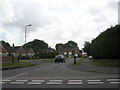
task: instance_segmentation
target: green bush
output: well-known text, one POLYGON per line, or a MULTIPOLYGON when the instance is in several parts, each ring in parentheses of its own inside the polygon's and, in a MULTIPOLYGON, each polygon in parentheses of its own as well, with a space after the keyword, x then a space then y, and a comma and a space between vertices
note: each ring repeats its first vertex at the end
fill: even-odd
POLYGON ((93 58, 100 59, 107 59, 120 58, 120 50, 119 52, 120 48, 120 25, 116 25, 115 27, 112 27, 103 32, 97 37, 93 40, 92 40, 91 44, 90 42, 86 48, 85 46, 83 50, 86 50, 86 52, 90 52, 88 54, 93 56, 93 58))

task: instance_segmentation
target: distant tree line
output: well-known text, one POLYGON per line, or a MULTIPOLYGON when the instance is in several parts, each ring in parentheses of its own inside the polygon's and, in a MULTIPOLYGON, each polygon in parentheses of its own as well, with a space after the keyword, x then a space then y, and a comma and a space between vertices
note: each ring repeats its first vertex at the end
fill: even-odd
POLYGON ((94 39, 93 39, 91 43, 89 42, 85 42, 83 50, 85 53, 86 51, 88 55, 92 55, 94 57, 92 58, 103 59, 111 59, 120 58, 120 25, 116 25, 116 26, 109 28, 105 31, 100 34, 99 36, 94 39))
POLYGON ((23 45, 23 47, 30 48, 32 48, 35 52, 35 56, 34 57, 38 59, 41 58, 55 58, 55 56, 59 53, 55 52, 55 50, 49 47, 47 43, 41 40, 36 39, 23 45), (49 49, 54 50, 52 52, 46 51, 49 49))
POLYGON ((55 58, 56 55, 58 55, 58 52, 51 52, 45 53, 47 52, 43 53, 40 52, 40 53, 35 54, 35 58, 37 59, 41 58, 44 59, 51 58, 55 58))
POLYGON ((64 43, 59 43, 55 45, 56 50, 67 48, 73 48, 78 47, 77 43, 73 41, 69 40, 71 41, 66 42, 68 43, 62 44, 64 43))

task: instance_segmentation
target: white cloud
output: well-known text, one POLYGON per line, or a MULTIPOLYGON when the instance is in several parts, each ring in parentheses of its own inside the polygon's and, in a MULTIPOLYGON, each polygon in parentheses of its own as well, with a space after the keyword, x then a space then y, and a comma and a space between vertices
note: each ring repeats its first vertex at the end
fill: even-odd
POLYGON ((114 6, 119 1, 117 0, 111 0, 113 1, 107 0, 33 0, 1 0, 2 5, 0 5, 0 31, 1 33, 0 38, 5 40, 11 43, 15 43, 16 45, 20 45, 24 44, 24 31, 25 25, 30 24, 32 24, 32 27, 28 27, 27 30, 27 41, 31 41, 34 39, 38 39, 43 40, 48 43, 49 43, 50 46, 54 47, 56 43, 64 43, 68 41, 69 40, 73 40, 77 42, 80 48, 82 48, 85 40, 90 41, 103 31, 112 25, 118 24, 117 23, 117 16, 118 18, 116 7, 114 6))

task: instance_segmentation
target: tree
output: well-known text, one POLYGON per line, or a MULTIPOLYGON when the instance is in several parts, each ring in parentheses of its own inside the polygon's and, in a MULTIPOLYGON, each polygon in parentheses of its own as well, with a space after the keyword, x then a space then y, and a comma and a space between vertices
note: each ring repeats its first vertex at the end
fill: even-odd
POLYGON ((85 41, 85 42, 83 50, 85 52, 89 55, 91 55, 90 50, 90 42, 85 41))
POLYGON ((24 48, 26 45, 26 48, 33 48, 34 51, 39 51, 40 49, 44 49, 48 48, 48 44, 45 42, 41 40, 36 39, 23 45, 24 48))
POLYGON ((59 43, 55 45, 56 50, 58 50, 62 49, 64 44, 60 43, 59 43))
POLYGON ((6 43, 3 39, 3 41, 0 41, 0 44, 4 47, 10 47, 10 45, 7 41, 6 43))
POLYGON ((119 54, 120 46, 120 25, 115 25, 117 26, 111 27, 109 28, 100 34, 99 36, 92 40, 92 42, 90 43, 86 42, 88 43, 85 43, 84 48, 85 49, 82 49, 88 53, 94 57, 92 58, 103 59, 111 59, 120 58, 120 52, 119 54))
POLYGON ((76 42, 70 40, 70 41, 67 42, 67 45, 70 47, 77 47, 78 46, 76 42))

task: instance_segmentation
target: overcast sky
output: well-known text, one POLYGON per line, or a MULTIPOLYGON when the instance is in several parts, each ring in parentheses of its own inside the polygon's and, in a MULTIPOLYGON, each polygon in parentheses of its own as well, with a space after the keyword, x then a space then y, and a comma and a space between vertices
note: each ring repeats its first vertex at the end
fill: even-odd
POLYGON ((54 48, 57 43, 65 43, 71 40, 75 41, 78 44, 79 48, 83 48, 84 42, 86 41, 90 41, 96 37, 102 32, 108 28, 112 25, 116 25, 118 22, 118 1, 120 0, 0 0, 0 40, 4 40, 12 45, 13 43, 18 46, 23 45, 25 41, 24 35, 25 29, 25 25, 29 24, 33 24, 32 25, 31 27, 27 27, 27 42, 37 39, 43 40, 47 43, 52 47, 54 48))

